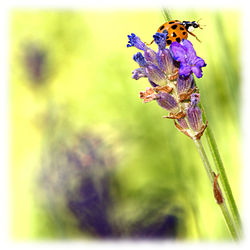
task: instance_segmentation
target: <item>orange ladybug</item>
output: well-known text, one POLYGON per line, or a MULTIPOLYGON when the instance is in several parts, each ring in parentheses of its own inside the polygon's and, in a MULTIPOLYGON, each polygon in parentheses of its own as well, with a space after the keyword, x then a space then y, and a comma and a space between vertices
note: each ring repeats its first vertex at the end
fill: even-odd
MULTIPOLYGON (((200 41, 195 34, 192 33, 192 31, 196 28, 200 28, 202 29, 199 23, 195 21, 189 22, 191 21, 184 21, 182 22, 178 20, 174 20, 167 22, 160 26, 157 32, 162 33, 167 32, 168 34, 166 38, 166 42, 168 47, 174 41, 181 43, 182 39, 187 39, 189 33, 190 34, 193 36, 200 42, 200 41)), ((151 44, 155 41, 153 40, 150 44, 151 44)))

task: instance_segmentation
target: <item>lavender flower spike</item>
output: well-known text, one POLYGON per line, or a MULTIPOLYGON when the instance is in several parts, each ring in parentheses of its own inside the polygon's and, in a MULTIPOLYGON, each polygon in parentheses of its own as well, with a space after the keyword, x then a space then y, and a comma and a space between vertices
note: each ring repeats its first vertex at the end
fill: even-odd
POLYGON ((191 102, 189 107, 187 110, 187 118, 191 128, 196 132, 200 132, 202 129, 203 124, 202 121, 202 116, 201 111, 197 105, 199 101, 199 94, 195 93, 191 95, 191 102))
POLYGON ((170 46, 170 52, 172 56, 176 61, 180 62, 179 74, 182 76, 186 77, 193 73, 195 74, 197 78, 201 78, 202 76, 202 70, 201 68, 206 66, 206 64, 203 59, 197 56, 192 44, 190 41, 184 39, 181 44, 177 42, 173 42, 170 46))

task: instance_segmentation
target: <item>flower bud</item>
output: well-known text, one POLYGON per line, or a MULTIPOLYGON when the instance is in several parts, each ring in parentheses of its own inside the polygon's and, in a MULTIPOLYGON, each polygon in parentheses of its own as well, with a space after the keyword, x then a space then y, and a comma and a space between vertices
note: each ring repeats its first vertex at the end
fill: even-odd
POLYGON ((159 67, 154 64, 148 64, 146 68, 145 69, 146 73, 148 77, 149 81, 155 83, 157 85, 158 85, 162 86, 166 84, 166 78, 165 74, 161 71, 159 67))
POLYGON ((158 51, 156 56, 157 60, 158 63, 160 67, 167 75, 172 74, 172 73, 174 69, 174 62, 172 57, 168 49, 166 49, 166 42, 167 32, 165 33, 161 33, 157 32, 153 37, 155 42, 158 46, 158 51))
POLYGON ((142 77, 146 77, 147 76, 145 70, 145 68, 141 68, 143 67, 135 69, 132 73, 132 78, 136 80, 140 79, 142 77))
POLYGON ((187 116, 189 123, 191 127, 194 131, 199 132, 201 129, 203 124, 202 121, 201 110, 197 107, 191 107, 189 108, 188 108, 187 112, 187 116))
POLYGON ((130 34, 132 35, 128 35, 128 39, 129 39, 127 46, 128 47, 133 47, 133 46, 137 48, 137 49, 144 50, 145 50, 147 46, 142 42, 140 38, 133 33, 130 34))
POLYGON ((134 61, 138 63, 141 67, 146 67, 147 65, 147 63, 144 57, 141 52, 137 52, 133 57, 134 61))
POLYGON ((194 79, 193 75, 188 75, 190 76, 186 77, 179 76, 177 80, 177 90, 178 94, 188 93, 188 92, 192 87, 194 85, 193 82, 194 84, 194 79))
POLYGON ((181 118, 176 120, 178 121, 178 122, 180 126, 184 129, 188 129, 188 126, 186 121, 185 118, 181 118))
POLYGON ((187 118, 190 125, 190 126, 194 131, 199 132, 201 131, 203 125, 202 120, 202 115, 201 111, 197 105, 199 101, 199 94, 196 93, 191 95, 191 103, 188 109, 187 110, 187 118))
POLYGON ((157 64, 156 52, 153 50, 147 47, 144 51, 144 56, 147 62, 157 64))
POLYGON ((178 104, 174 97, 169 94, 165 92, 159 92, 156 96, 158 104, 163 108, 167 109, 169 111, 177 111, 178 109, 178 104))

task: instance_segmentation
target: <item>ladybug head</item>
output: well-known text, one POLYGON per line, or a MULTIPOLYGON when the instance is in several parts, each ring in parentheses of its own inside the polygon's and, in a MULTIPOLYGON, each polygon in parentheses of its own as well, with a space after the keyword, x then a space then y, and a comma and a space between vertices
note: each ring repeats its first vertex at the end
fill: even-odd
POLYGON ((192 22, 194 28, 197 28, 204 29, 202 28, 206 25, 202 25, 199 23, 201 19, 201 17, 197 22, 195 21, 192 22))
POLYGON ((197 28, 201 26, 197 23, 199 22, 194 21, 191 23, 194 28, 197 28))
POLYGON ((185 27, 187 31, 192 32, 195 28, 199 28, 203 29, 202 28, 198 22, 194 21, 190 22, 191 21, 183 21, 182 23, 185 27))

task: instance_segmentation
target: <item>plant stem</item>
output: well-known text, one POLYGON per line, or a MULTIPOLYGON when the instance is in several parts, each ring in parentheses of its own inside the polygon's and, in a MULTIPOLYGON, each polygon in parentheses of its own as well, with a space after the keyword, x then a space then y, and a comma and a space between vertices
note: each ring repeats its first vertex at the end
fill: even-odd
POLYGON ((239 233, 233 225, 232 222, 232 220, 226 205, 225 200, 223 203, 219 204, 220 207, 226 221, 227 225, 232 225, 232 226, 228 227, 231 233, 231 234, 235 240, 239 240, 240 235, 239 234, 239 233))
MULTIPOLYGON (((234 220, 236 225, 239 232, 241 232, 241 222, 240 217, 236 203, 234 199, 230 185, 224 168, 223 163, 220 156, 216 142, 213 134, 212 131, 209 126, 208 126, 205 132, 206 138, 208 142, 211 153, 216 166, 216 168, 220 175, 220 178, 223 190, 224 190, 225 194, 227 200, 234 220)), ((205 114, 203 106, 201 106, 203 110, 203 115, 205 121, 206 119, 206 114, 205 114)))
POLYGON ((226 174, 225 169, 222 162, 213 134, 209 126, 208 125, 206 133, 206 136, 209 146, 211 152, 218 172, 219 172, 220 176, 220 178, 225 195, 228 201, 231 212, 237 227, 239 231, 241 228, 240 216, 234 199, 226 174))
MULTIPOLYGON (((207 156, 203 146, 200 140, 197 140, 193 139, 194 142, 197 148, 202 160, 204 165, 210 181, 213 186, 214 180, 214 176, 213 171, 210 164, 207 156)), ((239 239, 239 234, 237 230, 229 212, 226 206, 225 200, 223 203, 219 204, 220 207, 226 222, 230 232, 235 241, 239 239)))
POLYGON ((194 142, 198 150, 204 165, 208 175, 210 181, 213 185, 214 178, 213 171, 211 167, 205 151, 202 144, 200 140, 197 140, 193 139, 194 142))

